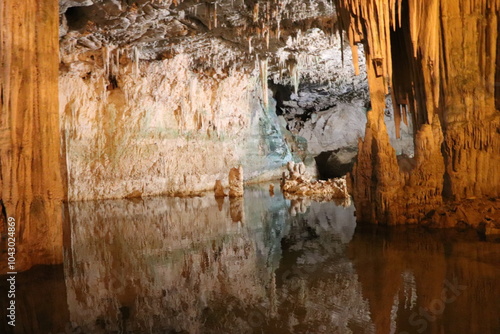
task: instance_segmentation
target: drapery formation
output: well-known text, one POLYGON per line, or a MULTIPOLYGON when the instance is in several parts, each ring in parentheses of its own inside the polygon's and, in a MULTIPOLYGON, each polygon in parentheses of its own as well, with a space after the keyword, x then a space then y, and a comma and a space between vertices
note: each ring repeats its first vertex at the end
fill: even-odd
MULTIPOLYGON (((38 263, 56 263, 62 261, 62 225, 61 204, 64 194, 61 173, 58 103, 58 24, 59 11, 57 0, 43 1, 30 0, 24 1, 0 0, 0 57, 1 69, 0 92, 1 111, 0 118, 0 179, 1 199, 7 215, 16 219, 16 270, 21 270, 38 263)), ((2 261, 2 265, 6 265, 8 261, 2 261)))
POLYGON ((446 199, 458 200, 481 197, 496 197, 500 195, 500 113, 497 109, 499 104, 499 17, 500 1, 496 0, 390 0, 336 0, 340 26, 346 31, 354 52, 358 43, 363 42, 365 47, 372 108, 368 113, 365 139, 359 145, 358 162, 353 172, 355 201, 357 205, 359 221, 387 224, 415 223, 431 210, 437 208, 446 199), (400 170, 395 152, 390 144, 383 118, 385 105, 385 96, 389 92, 392 96, 397 134, 401 120, 405 121, 409 110, 413 119, 415 134, 415 154, 411 171, 400 170))

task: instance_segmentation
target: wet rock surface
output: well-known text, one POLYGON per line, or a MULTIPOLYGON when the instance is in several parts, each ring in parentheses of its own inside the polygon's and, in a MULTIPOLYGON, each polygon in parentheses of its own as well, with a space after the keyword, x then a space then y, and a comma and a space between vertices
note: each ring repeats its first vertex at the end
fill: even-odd
POLYGON ((281 187, 285 196, 300 197, 309 197, 327 199, 349 199, 350 197, 347 191, 347 186, 345 177, 341 178, 314 181, 310 175, 306 171, 305 165, 301 163, 296 164, 290 161, 287 165, 288 172, 284 172, 281 181, 281 187))

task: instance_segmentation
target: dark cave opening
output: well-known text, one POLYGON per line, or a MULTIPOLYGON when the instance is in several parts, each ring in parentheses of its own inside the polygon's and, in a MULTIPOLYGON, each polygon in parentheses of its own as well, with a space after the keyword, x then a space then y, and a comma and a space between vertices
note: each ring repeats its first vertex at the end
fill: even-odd
POLYGON ((68 8, 64 15, 66 16, 68 26, 69 30, 79 30, 85 27, 88 21, 88 18, 86 13, 87 7, 70 7, 72 8, 68 8))
POLYGON ((275 83, 271 80, 268 81, 268 86, 271 90, 273 94, 273 96, 276 101, 276 113, 279 117, 285 113, 284 106, 285 108, 284 101, 289 101, 291 98, 293 88, 285 85, 275 83))
POLYGON ((318 175, 318 179, 322 180, 326 180, 334 178, 339 178, 346 175, 349 172, 351 172, 355 162, 355 157, 358 153, 354 150, 340 149, 335 150, 323 152, 316 156, 315 159, 318 175))

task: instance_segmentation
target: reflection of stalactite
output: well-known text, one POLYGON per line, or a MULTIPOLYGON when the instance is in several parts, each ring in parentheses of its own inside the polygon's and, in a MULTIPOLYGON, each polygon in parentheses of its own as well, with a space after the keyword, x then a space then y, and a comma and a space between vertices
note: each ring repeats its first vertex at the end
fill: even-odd
POLYGON ((493 306, 497 299, 488 297, 490 290, 486 287, 493 283, 500 270, 496 267, 489 264, 500 250, 500 245, 492 243, 486 245, 478 240, 476 233, 471 230, 460 236, 451 234, 447 231, 430 234, 418 229, 374 230, 358 229, 348 248, 348 256, 355 266, 364 298, 369 301, 371 318, 375 324, 377 333, 391 333, 391 312, 398 303, 399 313, 407 316, 398 321, 398 333, 406 330, 417 332, 421 325, 408 330, 408 317, 413 313, 419 316, 412 316, 413 324, 421 323, 426 313, 436 321, 426 322, 429 331, 434 325, 440 329, 433 328, 432 332, 454 333, 459 332, 490 333, 495 331, 491 329, 499 325, 498 306, 493 306), (477 316, 484 320, 479 323, 473 323, 469 319, 477 316), (443 314, 441 307, 446 309, 446 318, 453 321, 442 321, 443 314), (429 313, 418 312, 424 310, 429 313))
MULTIPOLYGON (((244 219, 242 215, 243 200, 235 199, 231 205, 223 205, 222 212, 215 206, 211 197, 191 198, 149 198, 139 202, 124 200, 74 202, 69 204, 68 213, 70 221, 71 240, 65 263, 65 276, 68 292, 67 303, 72 321, 80 326, 85 333, 101 333, 100 322, 106 322, 106 332, 119 331, 125 324, 129 332, 142 332, 146 323, 151 333, 159 333, 171 328, 181 329, 190 333, 200 332, 200 327, 212 332, 212 326, 220 326, 218 322, 206 321, 207 317, 222 319, 229 326, 239 326, 233 329, 227 327, 225 332, 249 332, 247 323, 240 321, 240 315, 230 311, 227 316, 218 313, 221 309, 241 307, 247 309, 266 297, 265 283, 270 281, 269 272, 259 270, 257 245, 263 243, 250 230, 232 222, 230 211, 244 219)), ((269 251, 263 246, 264 254, 269 251)))

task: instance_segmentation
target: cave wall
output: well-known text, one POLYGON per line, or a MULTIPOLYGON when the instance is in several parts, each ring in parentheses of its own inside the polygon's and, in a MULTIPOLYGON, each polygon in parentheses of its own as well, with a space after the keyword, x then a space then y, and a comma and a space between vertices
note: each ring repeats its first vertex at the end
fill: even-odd
POLYGON ((358 163, 354 171, 355 200, 358 208, 358 220, 384 224, 415 223, 430 211, 442 205, 443 200, 461 200, 475 198, 497 197, 500 193, 500 114, 495 108, 495 78, 498 41, 498 1, 434 0, 423 6, 417 1, 377 1, 337 0, 341 26, 347 31, 352 45, 363 41, 367 57, 367 68, 372 107, 368 117, 365 139, 359 145, 358 163), (415 156, 412 171, 401 172, 393 149, 389 143, 386 127, 383 122, 384 94, 391 92, 395 108, 399 112, 395 120, 397 126, 406 115, 406 110, 411 111, 415 132, 415 156))
POLYGON ((256 75, 239 71, 192 71, 190 58, 187 54, 160 61, 142 61, 135 58, 134 50, 104 49, 102 53, 88 53, 84 61, 65 58, 59 79, 60 115, 63 147, 67 164, 68 184, 68 199, 75 200, 134 197, 163 194, 172 195, 188 195, 212 188, 218 178, 226 185, 229 169, 243 164, 246 180, 277 169, 292 157, 282 138, 273 108, 263 109, 261 86, 256 75))
MULTIPOLYGON (((65 197, 61 172, 58 102, 58 8, 57 0, 43 1, 28 0, 20 2, 12 1, 0 1, 0 62, 1 66, 0 95, 1 112, 0 117, 0 178, 1 200, 5 208, 6 215, 16 220, 15 236, 16 240, 16 270, 25 269, 35 263, 57 263, 62 261, 62 221, 61 200, 65 197)), ((3 273, 3 266, 7 266, 7 260, 2 259, 1 264, 3 273)), ((0 223, 2 232, 6 225, 0 223)))

